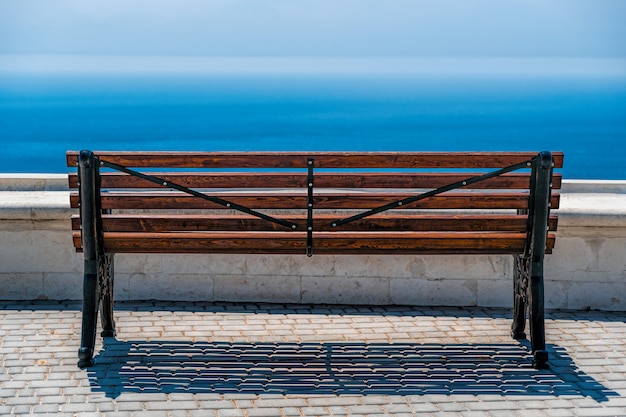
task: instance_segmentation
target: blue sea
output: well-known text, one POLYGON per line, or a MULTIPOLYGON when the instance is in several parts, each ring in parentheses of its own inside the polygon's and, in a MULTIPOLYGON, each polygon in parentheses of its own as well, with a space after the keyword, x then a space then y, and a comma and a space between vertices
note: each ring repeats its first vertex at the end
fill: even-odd
POLYGON ((626 77, 581 76, 476 74, 464 77, 461 73, 405 73, 295 72, 248 71, 231 74, 227 72, 134 71, 94 72, 0 72, 0 172, 67 173, 64 156, 66 150, 243 150, 442 151, 548 150, 565 152, 564 177, 572 179, 626 179, 626 77))

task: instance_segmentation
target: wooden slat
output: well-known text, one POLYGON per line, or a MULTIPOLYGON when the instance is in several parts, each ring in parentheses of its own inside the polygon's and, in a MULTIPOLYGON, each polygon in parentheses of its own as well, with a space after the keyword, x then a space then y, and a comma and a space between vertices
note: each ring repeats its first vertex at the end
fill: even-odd
MULTIPOLYGON (((369 254, 382 253, 400 254, 405 253, 473 253, 496 254, 517 254, 523 251, 526 237, 525 233, 483 233, 399 232, 393 233, 355 232, 318 232, 313 235, 314 249, 316 253, 348 254, 356 252, 369 254)), ((151 233, 105 233, 105 250, 110 253, 245 253, 276 254, 303 253, 306 247, 306 232, 222 232, 220 233, 179 233, 175 234, 151 233)), ((553 247, 555 237, 551 234, 548 239, 548 247, 553 247)), ((75 246, 80 239, 80 232, 74 232, 75 246)))
MULTIPOLYGON (((399 213, 374 216, 347 224, 341 227, 338 231, 387 231, 391 230, 404 231, 501 231, 525 232, 527 225, 527 216, 486 214, 478 215, 414 215, 399 213)), ((261 219, 242 215, 179 215, 115 214, 103 216, 103 231, 108 232, 136 232, 209 231, 213 230, 228 231, 258 231, 285 230, 283 226, 261 219)), ((337 215, 315 215, 313 226, 315 231, 325 231, 338 230, 331 227, 331 222, 337 219, 337 215)), ((299 226, 297 230, 304 230, 306 226, 306 215, 280 217, 299 226)), ((80 230, 80 220, 78 216, 72 216, 72 226, 74 230, 80 230)), ((549 222, 549 230, 557 230, 557 216, 552 216, 549 222)))
MULTIPOLYGON (((406 188, 427 189, 438 188, 476 176, 482 173, 404 173, 398 172, 392 173, 355 172, 351 173, 315 173, 315 188, 406 188)), ((223 172, 221 173, 150 173, 155 176, 163 179, 169 183, 175 183, 192 189, 213 188, 237 189, 252 188, 307 188, 307 173, 267 173, 263 172, 251 173, 243 173, 223 172)), ((530 185, 530 177, 528 173, 504 175, 464 187, 464 189, 528 189, 530 185)), ((125 174, 107 172, 101 174, 101 187, 105 189, 120 188, 163 188, 163 186, 132 176, 125 174)), ((78 188, 78 174, 69 174, 69 181, 70 188, 78 188)), ((555 174, 553 180, 553 189, 561 189, 561 174, 555 174)))
MULTIPOLYGON (((418 208, 423 209, 525 209, 528 205, 528 193, 497 193, 487 194, 471 193, 453 193, 437 195, 411 204, 403 205, 402 209, 418 208)), ((225 207, 209 201, 181 193, 126 193, 122 194, 106 193, 102 195, 102 209, 222 209, 225 207)), ((354 195, 320 194, 314 196, 315 209, 370 209, 400 200, 413 195, 396 193, 376 194, 363 193, 354 195)), ((294 209, 307 207, 307 196, 300 194, 268 194, 248 195, 225 193, 211 193, 230 202, 254 209, 294 209)), ((552 194, 552 208, 558 208, 559 202, 559 195, 552 194)), ((72 207, 78 208, 78 197, 75 193, 70 198, 72 207)))
MULTIPOLYGON (((538 152, 459 152, 455 153, 443 152, 321 152, 244 152, 237 153, 227 152, 126 152, 96 151, 95 153, 103 160, 129 167, 145 167, 156 168, 160 167, 183 168, 306 168, 308 158, 314 158, 316 168, 500 168, 523 162, 536 156, 538 152)), ((68 151, 66 157, 68 166, 76 166, 78 151, 68 151)), ((562 152, 552 152, 556 168, 562 167, 563 157, 562 152)))

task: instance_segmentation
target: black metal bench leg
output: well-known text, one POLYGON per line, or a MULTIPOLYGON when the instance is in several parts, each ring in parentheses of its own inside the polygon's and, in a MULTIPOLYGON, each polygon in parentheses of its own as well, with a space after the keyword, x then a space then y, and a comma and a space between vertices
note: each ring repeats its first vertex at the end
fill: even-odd
POLYGON ((82 241, 84 261, 83 306, 81 343, 78 353, 79 360, 77 365, 81 368, 90 367, 94 363, 93 359, 97 327, 97 319, 101 296, 103 277, 102 272, 106 257, 102 251, 102 244, 97 241, 101 235, 101 225, 99 201, 99 181, 97 160, 91 151, 81 151, 78 158, 78 162, 80 186, 80 205, 82 241))
POLYGON ((545 336, 544 290, 543 276, 532 276, 530 282, 529 300, 530 306, 529 312, 530 320, 531 343, 534 359, 534 366, 538 369, 544 369, 548 368, 548 353, 546 349, 545 336))
POLYGON ((113 337, 116 335, 115 324, 113 313, 114 298, 113 294, 114 290, 114 259, 112 254, 104 256, 103 264, 99 272, 102 276, 100 281, 101 285, 101 292, 100 313, 102 321, 102 326, 103 330, 101 334, 102 337, 113 337))
POLYGON ((541 152, 534 163, 532 184, 536 187, 530 198, 532 206, 531 215, 532 222, 530 250, 530 266, 528 298, 532 352, 534 357, 534 366, 539 369, 548 367, 548 353, 546 349, 545 338, 544 284, 544 257, 546 249, 546 245, 550 207, 550 192, 552 177, 552 155, 548 152, 541 152))
POLYGON ((99 289, 97 273, 95 270, 95 262, 91 262, 85 261, 85 269, 83 291, 83 304, 82 323, 81 344, 78 353, 79 360, 77 365, 81 368, 89 367, 93 365, 93 361, 95 342, 96 338, 99 297, 99 289))

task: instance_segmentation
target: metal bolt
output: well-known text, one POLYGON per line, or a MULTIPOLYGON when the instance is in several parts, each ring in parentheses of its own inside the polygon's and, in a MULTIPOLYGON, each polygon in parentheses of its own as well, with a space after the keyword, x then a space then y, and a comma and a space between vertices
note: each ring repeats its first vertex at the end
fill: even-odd
POLYGON ((463 186, 467 185, 467 183, 468 182, 464 181, 462 183, 463 186))
POLYGON ((308 163, 310 165, 314 164, 313 163, 313 161, 309 160, 308 163))
POLYGON ((332 223, 332 225, 330 225, 334 228, 338 226, 337 225, 336 223, 332 223))
POLYGON ((308 205, 309 208, 313 207, 313 205, 314 204, 310 203, 308 205))
POLYGON ((163 186, 167 186, 169 184, 167 182, 163 182, 163 186))
POLYGON ((400 206, 404 203, 401 202, 398 202, 397 205, 400 206))
POLYGON ((101 161, 100 164, 100 166, 104 166, 104 162, 101 161))
POLYGON ((313 183, 309 183, 308 185, 309 187, 313 187, 313 183))
POLYGON ((292 229, 294 229, 294 231, 297 227, 298 226, 294 224, 293 226, 292 224, 292 229))
POLYGON ((310 225, 307 230, 310 231, 314 230, 313 229, 310 225))
POLYGON ((529 168, 531 166, 531 162, 527 162, 526 166, 527 165, 529 168))
POLYGON ((229 203, 226 204, 227 207, 231 207, 231 204, 229 203))

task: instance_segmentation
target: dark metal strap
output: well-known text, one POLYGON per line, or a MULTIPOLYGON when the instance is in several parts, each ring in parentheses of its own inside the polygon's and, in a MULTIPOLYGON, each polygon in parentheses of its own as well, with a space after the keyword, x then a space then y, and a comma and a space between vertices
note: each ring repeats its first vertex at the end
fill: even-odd
POLYGON ((105 160, 100 160, 100 165, 106 167, 111 168, 162 186, 168 188, 174 189, 201 199, 207 200, 225 207, 239 211, 268 221, 277 224, 293 229, 297 228, 296 224, 285 220, 279 219, 226 200, 216 197, 207 195, 175 183, 169 182, 161 178, 145 174, 105 160))
POLYGON ((482 175, 472 177, 414 196, 384 205, 353 216, 335 221, 330 224, 333 228, 383 212, 425 199, 439 194, 482 181, 513 171, 524 168, 528 168, 532 166, 532 161, 537 158, 533 159, 490 172, 482 175))
POLYGON ((314 176, 313 168, 314 168, 314 159, 308 159, 307 162, 308 167, 307 184, 308 191, 307 208, 307 256, 312 257, 313 237, 313 208, 314 202, 313 198, 314 176))

